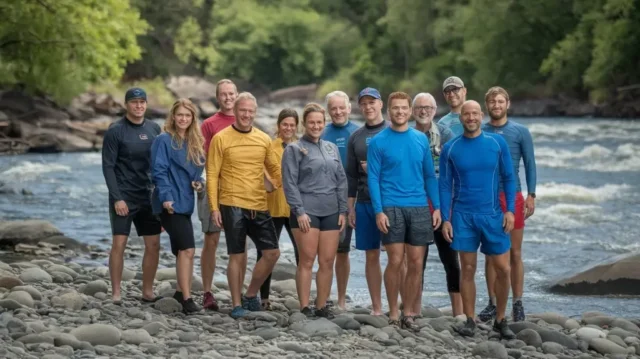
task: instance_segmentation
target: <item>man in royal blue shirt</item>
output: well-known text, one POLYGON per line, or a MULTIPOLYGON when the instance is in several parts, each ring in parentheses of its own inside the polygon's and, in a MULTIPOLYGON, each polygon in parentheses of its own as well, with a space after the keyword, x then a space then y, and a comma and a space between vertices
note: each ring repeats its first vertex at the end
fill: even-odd
POLYGON ((390 310, 389 315, 390 325, 400 326, 400 316, 398 302, 399 289, 403 281, 404 315, 402 319, 402 327, 413 330, 419 330, 414 318, 421 313, 414 312, 421 284, 422 265, 426 246, 434 241, 433 229, 439 227, 441 220, 437 181, 429 142, 425 134, 409 127, 408 122, 411 115, 411 96, 402 92, 394 92, 388 98, 388 113, 391 123, 390 127, 382 131, 370 141, 367 158, 369 192, 376 217, 376 223, 382 234, 382 240, 388 256, 388 264, 383 275, 390 310), (402 278, 402 270, 406 253, 407 274, 402 278), (435 213, 430 215, 428 201, 431 201, 435 213))
MULTIPOLYGON (((338 148, 345 171, 347 167, 347 146, 350 135, 360 127, 348 119, 351 112, 351 104, 348 95, 342 91, 333 91, 326 96, 326 104, 327 110, 331 118, 331 123, 326 126, 321 139, 334 143, 338 148)), ((338 248, 335 264, 335 271, 338 290, 338 307, 343 310, 346 309, 346 292, 350 269, 349 252, 350 252, 353 227, 347 226, 340 234, 340 242, 338 248)))
POLYGON ((446 240, 452 243, 452 249, 458 251, 462 268, 461 291, 464 313, 467 317, 467 321, 463 326, 455 328, 461 336, 471 336, 475 335, 475 302, 476 298, 475 277, 478 247, 485 256, 497 273, 496 285, 497 307, 496 319, 493 325, 493 330, 498 332, 503 339, 514 339, 515 335, 508 326, 505 317, 510 281, 510 266, 509 255, 510 243, 509 232, 514 228, 515 180, 509 149, 506 142, 501 136, 484 132, 481 128, 483 114, 480 105, 475 101, 466 101, 461 108, 461 115, 464 133, 445 144, 440 157, 440 178, 439 182, 443 224, 442 232, 446 240), (503 183, 507 210, 503 213, 499 199, 499 183, 503 183))

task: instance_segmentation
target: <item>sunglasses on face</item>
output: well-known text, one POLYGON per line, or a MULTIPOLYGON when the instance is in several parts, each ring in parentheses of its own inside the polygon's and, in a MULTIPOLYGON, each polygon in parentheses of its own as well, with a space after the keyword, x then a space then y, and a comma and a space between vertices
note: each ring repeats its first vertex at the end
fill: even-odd
POLYGON ((460 87, 455 87, 453 88, 448 88, 444 90, 444 95, 446 96, 452 94, 450 93, 457 94, 458 94, 461 89, 460 87))

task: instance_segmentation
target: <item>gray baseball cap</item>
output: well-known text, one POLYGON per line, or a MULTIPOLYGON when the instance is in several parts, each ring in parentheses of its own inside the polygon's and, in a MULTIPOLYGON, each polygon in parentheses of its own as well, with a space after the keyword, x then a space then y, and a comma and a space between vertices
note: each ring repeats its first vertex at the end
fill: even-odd
POLYGON ((443 90, 447 88, 449 86, 455 86, 461 88, 465 87, 463 82, 460 78, 455 76, 450 76, 452 77, 448 77, 443 83, 443 90))

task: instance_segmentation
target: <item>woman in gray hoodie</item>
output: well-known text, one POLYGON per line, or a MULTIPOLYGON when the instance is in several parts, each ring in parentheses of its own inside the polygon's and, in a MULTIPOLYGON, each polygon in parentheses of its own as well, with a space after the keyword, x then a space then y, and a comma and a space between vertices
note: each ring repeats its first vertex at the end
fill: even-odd
POLYGON ((321 139, 325 124, 325 111, 319 104, 309 103, 303 110, 304 135, 300 140, 287 146, 283 155, 282 172, 284 193, 291 210, 290 224, 299 251, 299 262, 296 275, 297 290, 302 314, 309 316, 333 317, 326 305, 332 283, 334 263, 339 242, 339 234, 346 226, 347 198, 347 181, 338 149, 335 144, 321 139), (317 256, 319 267, 316 275, 317 295, 315 313, 309 305, 312 269, 317 256))

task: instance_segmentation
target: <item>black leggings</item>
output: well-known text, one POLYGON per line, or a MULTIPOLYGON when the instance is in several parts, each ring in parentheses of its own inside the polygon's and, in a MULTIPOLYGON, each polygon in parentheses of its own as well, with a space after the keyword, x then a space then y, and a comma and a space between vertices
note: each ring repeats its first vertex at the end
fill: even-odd
MULTIPOLYGON (((289 218, 285 217, 273 217, 273 221, 275 226, 277 239, 278 238, 279 240, 283 227, 285 228, 290 238, 293 245, 296 264, 298 266, 299 258, 298 249, 289 224, 289 218)), ((260 288, 261 299, 269 299, 271 280, 271 275, 270 273, 260 288)), ((262 257, 261 251, 257 251, 257 261, 262 257)))
MULTIPOLYGON (((438 253, 445 270, 446 274, 447 288, 450 293, 460 293, 460 266, 457 252, 450 248, 450 243, 445 240, 441 230, 439 229, 434 232, 434 237, 435 243, 438 249, 438 253)), ((423 264, 422 285, 424 289, 424 274, 426 267, 427 260, 429 252, 429 246, 427 246, 425 253, 423 264)))

